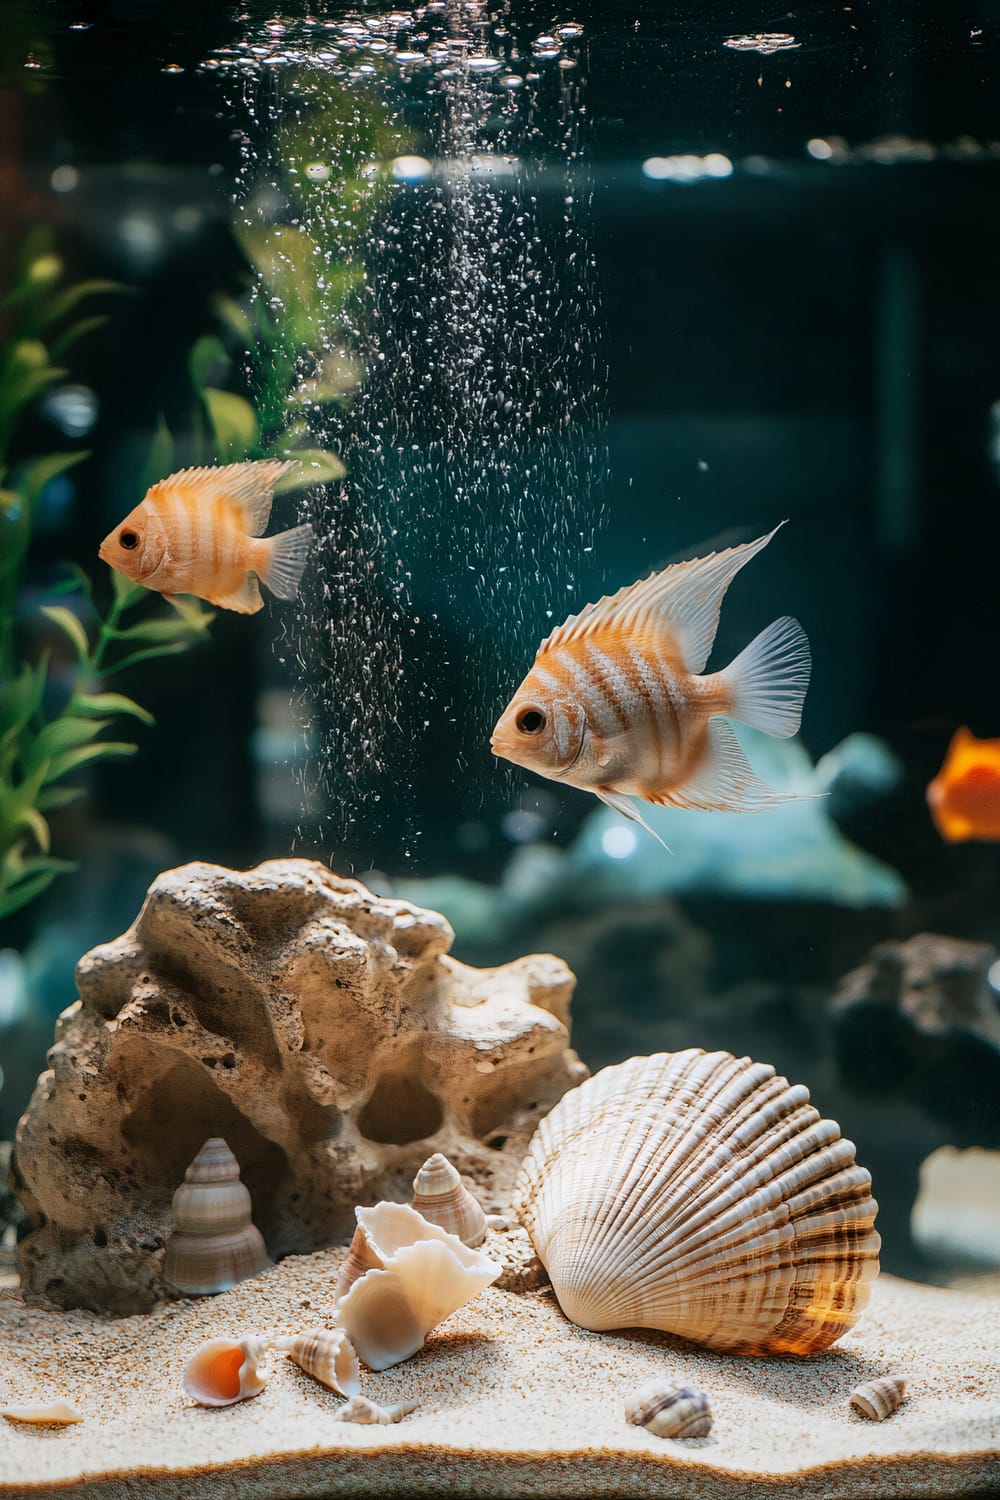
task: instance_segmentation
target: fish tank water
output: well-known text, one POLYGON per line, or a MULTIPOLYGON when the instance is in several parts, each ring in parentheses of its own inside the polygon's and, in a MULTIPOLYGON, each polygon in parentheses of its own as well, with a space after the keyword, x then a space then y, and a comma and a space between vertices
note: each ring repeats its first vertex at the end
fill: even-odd
MULTIPOLYGON (((460 3, 124 5, 9 0, 2 77, 0 388, 2 693, 9 730, 1 772, 0 1139, 11 1142, 85 952, 127 930, 157 873, 196 860, 241 869, 272 857, 306 857, 448 918, 458 959, 484 967, 550 951, 573 969, 572 1043, 591 1071, 634 1055, 704 1046, 772 1063, 841 1126, 874 1179, 884 1270, 939 1285, 986 1284, 1000 1273, 1000 791, 997 572, 1000 465, 1000 12, 994 4, 815 3, 788 11, 734 4, 460 3), (726 594, 708 670, 720 670, 777 617, 797 618, 811 641, 812 670, 799 733, 782 739, 740 726, 742 751, 764 783, 797 797, 757 813, 640 805, 656 836, 583 788, 491 755, 491 733, 547 636, 570 616, 657 570, 762 537, 785 523, 726 594), (291 457, 270 530, 310 523, 314 539, 297 595, 247 616, 188 595, 151 596, 99 561, 97 548, 156 482, 179 470, 291 457), (973 788, 966 798, 948 746, 967 728, 973 788), (947 830, 926 795, 934 781, 962 805, 947 830), (43 750, 12 749, 51 724, 43 750)), ((12 1195, 0 1197, 7 1276, 27 1219, 12 1195)))

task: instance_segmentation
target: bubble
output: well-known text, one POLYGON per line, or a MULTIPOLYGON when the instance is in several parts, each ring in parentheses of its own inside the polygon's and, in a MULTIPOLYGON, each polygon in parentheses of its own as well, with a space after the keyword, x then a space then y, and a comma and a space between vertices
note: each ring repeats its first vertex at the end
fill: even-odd
POLYGON ((79 183, 79 172, 73 165, 65 164, 55 168, 50 177, 50 184, 54 191, 61 193, 73 191, 79 183))
POLYGON ((812 138, 807 143, 806 149, 809 155, 817 160, 828 160, 834 155, 834 150, 830 142, 822 138, 812 138))
POLYGON ((422 52, 398 50, 395 55, 397 61, 402 64, 419 63, 425 61, 425 56, 422 52))
POLYGON ((583 24, 572 22, 570 23, 565 23, 555 28, 557 37, 566 40, 575 39, 581 36, 584 31, 583 24))
POLYGON ((468 66, 470 71, 476 73, 494 73, 500 71, 504 64, 500 59, 483 56, 469 57, 468 66))
POLYGON ((626 859, 634 852, 638 844, 638 837, 635 831, 630 827, 616 824, 604 830, 601 836, 601 847, 610 858, 617 859, 626 859))
POLYGON ((330 167, 324 163, 320 162, 310 162, 304 169, 306 177, 311 181, 322 182, 329 180, 331 173, 330 167))
POLYGON ((169 64, 160 69, 163 74, 182 74, 185 70, 183 66, 176 64, 169 64))

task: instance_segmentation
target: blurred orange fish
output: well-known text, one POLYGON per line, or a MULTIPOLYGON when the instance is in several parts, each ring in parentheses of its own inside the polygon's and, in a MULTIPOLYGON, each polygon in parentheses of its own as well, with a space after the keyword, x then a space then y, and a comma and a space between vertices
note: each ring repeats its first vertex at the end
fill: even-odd
POLYGON ((497 724, 491 742, 494 753, 545 776, 588 790, 651 832, 631 799, 708 810, 757 811, 796 795, 774 791, 755 776, 724 716, 729 716, 780 738, 796 734, 810 674, 809 643, 798 621, 784 616, 766 629, 723 671, 702 675, 715 638, 723 596, 736 573, 772 539, 774 532, 753 542, 666 568, 571 617, 541 645, 532 668, 497 724))
POLYGON ((1000 840, 1000 739, 979 740, 964 726, 959 728, 953 737, 940 772, 927 788, 927 798, 933 820, 943 839, 952 842, 971 840, 1000 840))
POLYGON ((265 460, 181 471, 151 486, 142 502, 101 542, 99 557, 133 581, 166 595, 192 594, 220 607, 249 615, 263 608, 258 578, 280 599, 295 598, 313 534, 308 523, 266 539, 261 536, 269 520, 275 483, 295 465, 291 461, 265 460))

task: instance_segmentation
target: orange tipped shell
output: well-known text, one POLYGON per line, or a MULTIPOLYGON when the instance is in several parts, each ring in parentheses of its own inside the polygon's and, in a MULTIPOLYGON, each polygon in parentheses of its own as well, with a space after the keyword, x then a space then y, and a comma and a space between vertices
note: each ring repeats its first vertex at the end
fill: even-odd
POLYGON ((458 1237, 463 1243, 472 1248, 478 1247, 486 1237, 487 1222, 485 1213, 478 1201, 465 1186, 458 1171, 442 1153, 435 1153, 422 1166, 414 1179, 412 1205, 424 1218, 458 1237))
POLYGON ((225 1406, 257 1395, 264 1389, 267 1377, 261 1375, 258 1368, 259 1361, 268 1345, 260 1337, 249 1336, 242 1339, 213 1338, 200 1345, 186 1365, 183 1378, 183 1387, 187 1394, 202 1405, 225 1406))
POLYGON ((239 1176, 239 1165, 223 1139, 213 1138, 207 1141, 186 1171, 184 1183, 174 1193, 171 1211, 174 1229, 168 1241, 164 1261, 164 1278, 180 1291, 188 1295, 209 1295, 225 1291, 271 1265, 263 1239, 251 1219, 251 1197, 239 1176))
POLYGON ((299 1335, 274 1339, 273 1347, 287 1352, 290 1359, 308 1374, 328 1388, 343 1396, 348 1396, 360 1393, 360 1366, 354 1349, 343 1329, 315 1329, 299 1335))
POLYGON ((568 1317, 587 1329, 602 1330, 635 1326, 660 1329, 717 1349, 749 1354, 808 1353, 828 1347, 853 1325, 865 1305, 878 1268, 879 1245, 869 1173, 855 1163, 853 1145, 809 1104, 808 1090, 776 1075, 774 1068, 726 1053, 692 1050, 629 1060, 602 1071, 564 1096, 537 1129, 515 1186, 514 1203, 568 1317))

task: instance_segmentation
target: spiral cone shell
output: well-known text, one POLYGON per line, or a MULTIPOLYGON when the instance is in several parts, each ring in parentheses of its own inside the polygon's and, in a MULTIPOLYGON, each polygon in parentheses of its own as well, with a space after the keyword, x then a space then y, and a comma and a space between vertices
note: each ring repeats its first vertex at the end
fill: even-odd
POLYGON ((515 1186, 514 1205, 533 1242, 566 1315, 583 1327, 598 1330, 634 1326, 658 1328, 711 1347, 748 1354, 805 1353, 826 1348, 851 1327, 865 1305, 878 1267, 879 1240, 868 1172, 854 1163, 854 1146, 810 1105, 806 1087, 789 1085, 772 1067, 726 1053, 691 1050, 636 1059, 603 1070, 562 1098, 536 1131, 515 1186))
POLYGON ((442 1153, 435 1153, 422 1166, 414 1179, 412 1205, 424 1218, 458 1237, 466 1246, 477 1248, 485 1240, 487 1224, 485 1213, 478 1201, 465 1186, 458 1171, 442 1153))
POLYGON ((849 1404, 852 1411, 862 1418, 872 1421, 883 1421, 894 1413, 901 1405, 905 1397, 905 1380, 897 1377, 882 1377, 861 1385, 851 1393, 849 1404))
POLYGON ((314 1329, 299 1335, 275 1339, 272 1346, 286 1352, 291 1360, 308 1374, 328 1388, 343 1396, 348 1396, 360 1393, 360 1368, 355 1351, 343 1329, 314 1329))
POLYGON ((408 1401, 384 1407, 359 1394, 352 1396, 344 1406, 339 1409, 335 1419, 339 1421, 370 1425, 375 1424, 385 1425, 399 1422, 407 1415, 416 1410, 417 1403, 408 1401))
POLYGON ((267 1378, 259 1373, 258 1364, 267 1346, 266 1341, 256 1336, 248 1336, 241 1339, 215 1338, 206 1341, 198 1347, 185 1366, 183 1386, 187 1394, 202 1405, 223 1406, 258 1395, 265 1387, 267 1378))
POLYGON ((251 1220, 251 1196, 239 1177, 239 1165, 223 1139, 213 1137, 207 1141, 185 1172, 185 1180, 173 1195, 171 1212, 174 1228, 167 1244, 164 1260, 164 1278, 186 1295, 209 1295, 225 1291, 271 1265, 262 1236, 251 1220))

